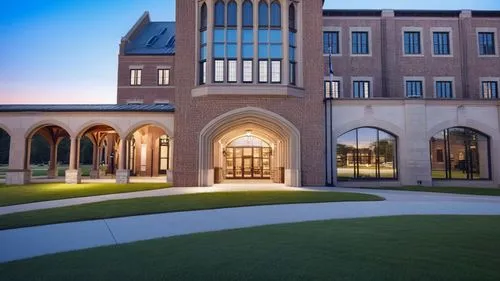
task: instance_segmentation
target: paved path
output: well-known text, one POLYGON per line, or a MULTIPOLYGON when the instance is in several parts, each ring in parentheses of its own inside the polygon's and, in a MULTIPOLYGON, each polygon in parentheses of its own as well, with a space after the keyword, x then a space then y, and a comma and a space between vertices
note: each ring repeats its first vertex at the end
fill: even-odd
MULTIPOLYGON (((344 191, 366 193, 378 195, 385 197, 387 201, 371 202, 353 202, 283 205, 247 207, 150 215, 70 223, 0 231, 0 262, 5 262, 48 254, 137 241, 194 233, 284 223, 332 219, 401 215, 459 214, 464 215, 500 215, 500 197, 460 195, 414 192, 334 188, 329 191, 344 191)), ((238 188, 219 186, 213 190, 234 190, 238 188)))

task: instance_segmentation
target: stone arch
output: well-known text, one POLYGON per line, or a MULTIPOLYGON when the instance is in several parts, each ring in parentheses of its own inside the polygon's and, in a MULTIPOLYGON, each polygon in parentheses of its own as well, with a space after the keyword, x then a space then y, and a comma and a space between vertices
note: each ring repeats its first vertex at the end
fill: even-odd
POLYGON ((41 128, 48 126, 57 126, 63 129, 67 132, 70 137, 74 137, 75 135, 73 131, 64 123, 57 120, 51 119, 46 119, 48 120, 43 120, 34 124, 27 129, 25 134, 25 138, 30 138, 41 128))
POLYGON ((455 120, 447 120, 439 123, 431 128, 427 131, 427 135, 428 139, 429 139, 438 133, 444 130, 455 127, 463 127, 478 131, 479 132, 486 135, 490 138, 494 138, 498 133, 498 131, 483 123, 475 120, 468 119, 464 122, 458 122, 455 120))
POLYGON ((131 125, 126 131, 124 135, 128 139, 134 132, 143 127, 149 125, 157 127, 163 130, 170 138, 174 138, 173 130, 164 124, 160 122, 152 120, 145 120, 138 122, 131 125))
POLYGON ((82 138, 84 133, 85 133, 90 129, 95 126, 103 125, 111 127, 119 136, 122 136, 122 132, 118 126, 112 122, 105 120, 91 120, 80 126, 76 132, 77 133, 77 137, 82 138))
POLYGON ((398 126, 390 122, 378 119, 364 119, 360 120, 356 120, 345 124, 334 129, 335 131, 335 139, 352 130, 363 127, 370 127, 379 129, 391 134, 400 139, 404 135, 404 131, 398 126))
POLYGON ((9 127, 0 123, 0 129, 4 131, 11 137, 13 136, 13 135, 9 127))
POLYGON ((246 107, 233 110, 223 114, 210 121, 200 132, 199 141, 199 186, 209 186, 213 184, 213 144, 215 139, 229 130, 242 124, 250 123, 258 125, 262 128, 282 138, 287 144, 286 154, 287 160, 285 170, 285 184, 289 186, 301 186, 301 162, 300 131, 289 121, 278 114, 264 109, 253 107, 246 107))

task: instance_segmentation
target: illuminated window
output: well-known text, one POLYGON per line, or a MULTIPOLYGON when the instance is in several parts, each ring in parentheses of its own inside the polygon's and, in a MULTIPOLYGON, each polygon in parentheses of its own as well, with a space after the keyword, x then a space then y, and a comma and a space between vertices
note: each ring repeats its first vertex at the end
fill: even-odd
POLYGON ((259 63, 259 81, 260 83, 264 83, 268 82, 268 61, 266 60, 260 60, 259 63))
POLYGON ((214 82, 219 82, 217 83, 224 82, 224 60, 215 60, 214 63, 214 82))
POLYGON ((228 82, 232 83, 237 82, 237 61, 235 60, 228 60, 228 79, 227 77, 228 82))
POLYGON ((253 61, 251 60, 244 60, 243 63, 243 82, 248 83, 253 82, 253 61))
POLYGON ((366 99, 370 98, 370 93, 371 89, 370 82, 368 81, 354 81, 353 84, 353 97, 356 98, 362 98, 366 99))
POLYGON ((140 69, 131 69, 130 72, 130 85, 133 86, 140 86, 142 83, 142 70, 140 69))
POLYGON ((499 98, 498 87, 498 82, 496 81, 484 81, 482 82, 481 83, 482 87, 481 88, 482 98, 487 99, 495 99, 499 98))
POLYGON ((324 81, 324 84, 325 98, 339 98, 340 96, 340 81, 324 81))
POLYGON ((170 70, 168 69, 158 69, 158 85, 161 86, 169 85, 170 83, 170 70))

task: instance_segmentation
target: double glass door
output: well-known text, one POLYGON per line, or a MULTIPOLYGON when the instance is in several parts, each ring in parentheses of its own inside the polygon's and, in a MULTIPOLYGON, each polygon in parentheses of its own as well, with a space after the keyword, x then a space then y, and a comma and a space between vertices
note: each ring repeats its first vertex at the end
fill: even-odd
POLYGON ((271 152, 271 148, 265 147, 228 147, 226 150, 226 178, 231 179, 270 179, 270 171, 271 165, 270 160, 271 152))

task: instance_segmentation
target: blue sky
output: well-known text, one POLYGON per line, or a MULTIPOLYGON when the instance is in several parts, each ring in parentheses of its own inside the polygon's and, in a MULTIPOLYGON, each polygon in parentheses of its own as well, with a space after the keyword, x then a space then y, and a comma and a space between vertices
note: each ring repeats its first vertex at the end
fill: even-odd
MULTIPOLYGON (((2 37, 0 44, 0 103, 114 103, 116 99, 117 58, 119 41, 145 10, 150 11, 152 19, 156 21, 175 20, 175 0, 26 0, 24 1, 4 1, 0 10, 0 33, 2 37)), ((500 0, 387 0, 383 1, 365 0, 342 1, 336 0, 326 0, 325 8, 336 9, 487 9, 500 10, 500 0)))

